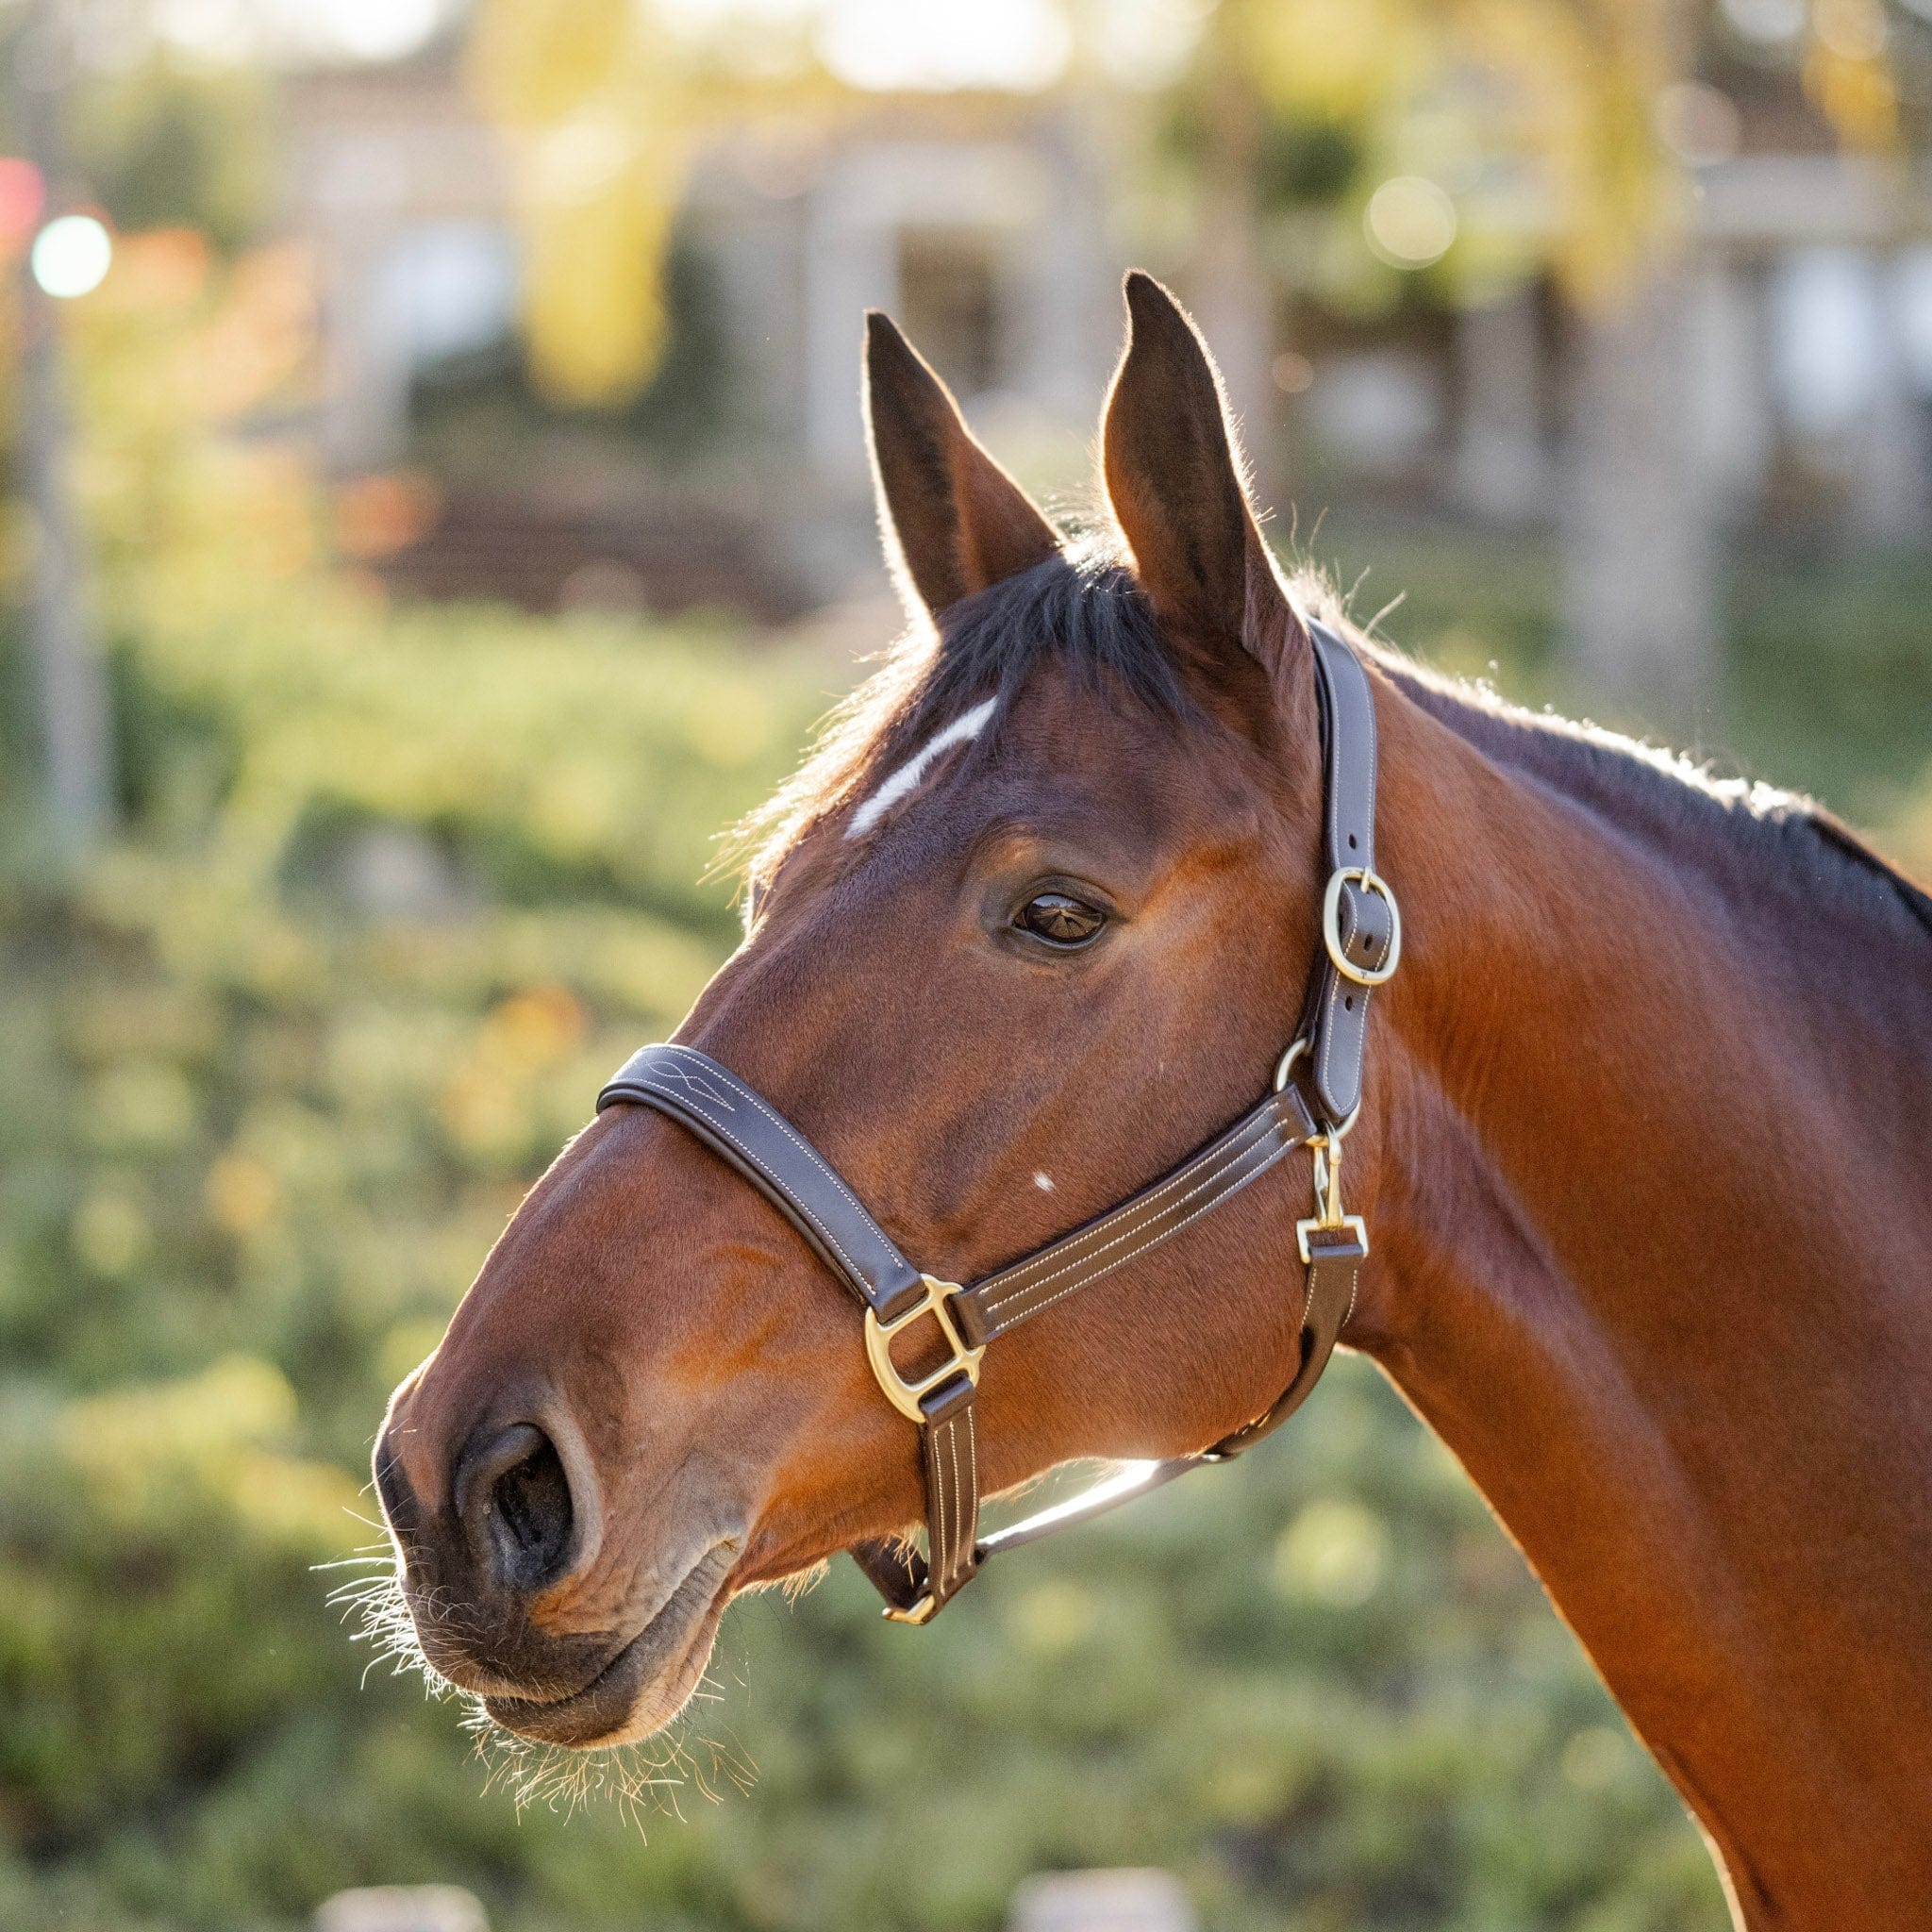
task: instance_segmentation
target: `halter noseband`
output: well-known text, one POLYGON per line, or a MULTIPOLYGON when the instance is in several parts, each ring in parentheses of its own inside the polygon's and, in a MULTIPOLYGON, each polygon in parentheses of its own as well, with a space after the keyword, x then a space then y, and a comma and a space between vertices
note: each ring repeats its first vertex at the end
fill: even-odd
POLYGON ((676 1121, 774 1205, 862 1307, 866 1356, 886 1399, 920 1428, 927 1533, 925 1556, 893 1539, 858 1543, 851 1554, 886 1599, 888 1618, 925 1623, 991 1555, 1086 1519, 1201 1465, 1229 1461, 1292 1414, 1321 1376, 1350 1311, 1368 1239, 1362 1220, 1343 1213, 1339 1184, 1342 1140, 1359 1111, 1369 994, 1396 970, 1401 926, 1392 891, 1374 871, 1375 718, 1368 678, 1351 648, 1338 634, 1308 621, 1320 698, 1324 763, 1323 950, 1314 962, 1301 1027, 1278 1064, 1272 1092, 1172 1171, 1084 1225, 967 1287, 941 1281, 914 1268, 807 1136, 751 1088, 706 1054, 675 1044, 648 1044, 632 1057, 598 1095, 597 1110, 621 1102, 650 1107, 676 1121), (1123 1267, 1198 1221, 1305 1144, 1314 1151, 1316 1212, 1296 1224, 1299 1256, 1307 1270, 1298 1361, 1283 1392, 1263 1414, 1204 1451, 1124 1471, 1074 1499, 982 1538, 974 1402, 985 1348, 1021 1323, 1123 1267), (891 1357, 894 1338, 929 1319, 947 1351, 940 1367, 908 1381, 891 1357))

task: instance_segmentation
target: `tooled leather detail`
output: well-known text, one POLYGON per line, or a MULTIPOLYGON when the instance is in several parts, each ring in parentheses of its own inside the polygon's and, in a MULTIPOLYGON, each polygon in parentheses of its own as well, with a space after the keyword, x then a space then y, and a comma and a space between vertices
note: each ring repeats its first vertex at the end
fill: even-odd
POLYGON ((710 1058, 682 1045, 660 1043, 640 1048, 598 1095, 598 1111, 620 1100, 645 1105, 675 1117, 708 1141, 778 1208, 858 1299, 887 1317, 921 1291, 921 1277, 833 1169, 795 1127, 752 1090, 710 1058), (749 1108, 736 1108, 722 1093, 741 1095, 749 1108))

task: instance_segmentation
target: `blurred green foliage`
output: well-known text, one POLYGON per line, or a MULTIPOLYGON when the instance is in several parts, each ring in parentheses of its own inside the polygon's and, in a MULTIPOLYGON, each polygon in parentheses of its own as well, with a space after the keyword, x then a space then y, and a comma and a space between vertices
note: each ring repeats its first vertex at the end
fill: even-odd
MULTIPOLYGON (((287 405, 308 339, 306 277, 285 251, 229 260, 258 218, 263 102, 241 82, 155 67, 90 89, 73 133, 117 225, 190 223, 205 235, 125 236, 116 277, 75 315, 82 493, 114 643, 128 834, 78 881, 53 883, 24 836, 32 787, 31 683, 0 627, 0 1925, 25 1932, 294 1927, 341 1886, 448 1879, 475 1889, 506 1932, 997 1926, 1017 1879, 1048 1866, 1161 1862, 1182 1874, 1211 1932, 1715 1932, 1725 1921, 1703 1846, 1466 1481, 1366 1363, 1343 1359, 1294 1431, 1245 1463, 998 1567, 933 1631, 891 1628, 845 1565, 796 1604, 768 1593, 732 1610, 706 1697, 675 1741, 610 1770, 584 1806, 527 1757, 472 1747, 458 1708, 378 1663, 330 1593, 375 1574, 366 1451, 388 1390, 428 1348, 497 1230, 625 1051, 669 1027, 735 937, 727 886, 704 883, 715 834, 783 771, 851 666, 698 625, 542 624, 493 612, 391 613, 316 576, 322 510, 305 472, 225 425, 287 405)), ((1730 677, 1707 735, 1932 851, 1932 805, 1907 808, 1932 712, 1932 566, 1772 556, 1735 573, 1730 677)), ((1488 534, 1338 525, 1324 535, 1364 617, 1406 587, 1391 635, 1533 700, 1561 699, 1548 546, 1488 534)), ((1264 143, 1266 200, 1332 202, 1357 186, 1364 143, 1351 123, 1320 118, 1264 143)), ((717 369, 674 364, 632 423, 672 450, 689 440, 678 399, 717 389, 717 369)), ((1208 122, 1184 101, 1168 133, 1177 160, 1197 160, 1208 122)), ((20 572, 18 522, 0 516, 0 577, 20 572)), ((1388 70, 1385 35, 1330 45, 1388 70)))
POLYGON ((493 613, 392 614, 324 589, 145 630, 122 662, 133 830, 71 888, 16 868, 0 899, 6 981, 0 1082, 0 1921, 17 1928, 290 1925, 341 1885, 443 1877, 475 1887, 505 1926, 994 1926, 1016 1879, 1041 1866, 1158 1860, 1182 1873, 1213 1926, 1709 1928, 1722 1923, 1703 1849, 1465 1482, 1370 1370, 1347 1363, 1290 1442, 996 1573, 934 1632, 890 1629, 842 1570, 794 1607, 769 1595, 732 1612, 708 1701, 631 1807, 514 1803, 530 1764, 500 1762, 492 1790, 452 1707, 369 1662, 325 1598, 375 1541, 364 1457, 388 1387, 425 1351, 496 1229, 625 1050, 672 1024, 733 937, 727 886, 701 885, 715 832, 778 774, 850 667, 713 631, 534 623, 493 613), (401 853, 412 910, 392 909, 380 880, 401 853))
MULTIPOLYGON (((850 665, 716 627, 386 610, 341 587, 270 579, 129 618, 119 666, 130 832, 71 885, 15 863, 0 889, 0 1924, 95 1928, 289 1926, 346 1884, 444 1879, 474 1887, 505 1928, 997 1926, 1015 1881, 1041 1867, 1158 1861, 1180 1873, 1214 1932, 1283 1924, 1308 1932, 1716 1932, 1724 1914, 1702 1845, 1462 1476, 1366 1364, 1345 1360, 1291 1435, 1252 1459, 997 1569, 933 1631, 890 1628, 844 1567, 797 1604, 763 1595, 729 1616, 710 1689, 676 1742, 627 1767, 634 1801, 575 1803, 529 1758, 473 1750, 457 1708, 371 1661, 326 1597, 376 1542, 364 1458, 388 1388, 425 1352, 497 1229, 625 1050, 671 1025, 735 935, 727 885, 702 882, 723 826, 784 770, 850 665)), ((1789 565, 1740 584, 1730 711, 1747 753, 1791 748, 1799 777, 1857 800, 1894 796, 1926 686, 1909 581, 1789 565)), ((1554 688, 1548 570, 1537 554, 1382 529, 1362 538, 1379 572, 1419 591, 1389 628, 1441 660, 1533 692, 1554 688)))
POLYGON ((157 52, 127 70, 90 75, 76 91, 71 138, 75 160, 118 230, 192 226, 223 251, 236 251, 256 233, 274 175, 271 104, 263 77, 243 69, 192 62, 157 52))

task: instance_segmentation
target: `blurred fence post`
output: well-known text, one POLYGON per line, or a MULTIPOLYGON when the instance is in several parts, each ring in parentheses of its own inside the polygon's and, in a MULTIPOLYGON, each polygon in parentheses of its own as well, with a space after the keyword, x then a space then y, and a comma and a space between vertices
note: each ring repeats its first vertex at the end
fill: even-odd
POLYGON ((1566 441, 1563 550, 1567 614, 1576 671, 1588 692, 1636 710, 1648 722, 1681 727, 1716 684, 1718 621, 1713 492, 1706 484, 1697 444, 1689 278, 1673 258, 1614 308, 1581 318, 1566 441))
POLYGON ((359 1888, 337 1893, 318 1907, 313 1917, 313 1932, 488 1932, 487 1918, 477 1898, 462 1888, 445 1885, 359 1888))
POLYGON ((1179 1881, 1168 1872, 1148 1868, 1040 1874, 1023 1882, 1014 1894, 1008 1932, 1198 1932, 1198 1920, 1179 1881))
POLYGON ((1256 184, 1266 112, 1251 76, 1241 70, 1232 51, 1210 42, 1210 76, 1201 205, 1186 290, 1198 325, 1212 346, 1229 406, 1238 420, 1257 504, 1271 511, 1283 506, 1277 395, 1273 377, 1275 319, 1273 280, 1261 246, 1261 218, 1256 184))
POLYGON ((1543 357, 1535 284, 1525 281, 1496 295, 1462 308, 1456 319, 1457 354, 1464 400, 1457 456, 1458 488, 1465 503, 1481 518, 1507 525, 1532 520, 1546 498, 1548 481, 1542 437, 1543 357))
MULTIPOLYGON (((40 687, 49 813, 57 843, 69 857, 92 843, 111 823, 114 784, 111 710, 107 671, 88 591, 84 537, 74 505, 67 465, 69 429, 56 305, 34 279, 30 252, 23 254, 17 272, 22 341, 19 376, 21 467, 30 529, 30 586, 26 620, 40 687)), ((33 0, 8 50, 11 121, 20 133, 24 153, 46 183, 48 214, 58 213, 67 189, 61 121, 62 93, 71 76, 73 53, 56 0, 33 0)))

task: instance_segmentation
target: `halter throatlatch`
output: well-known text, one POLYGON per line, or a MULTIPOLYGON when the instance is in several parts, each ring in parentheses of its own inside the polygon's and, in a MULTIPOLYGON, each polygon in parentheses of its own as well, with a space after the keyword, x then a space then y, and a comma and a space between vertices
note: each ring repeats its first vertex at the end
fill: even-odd
POLYGON ((1375 720, 1369 680, 1346 641, 1310 622, 1324 741, 1325 889, 1322 911, 1323 950, 1313 967, 1301 1028, 1278 1065, 1273 1091, 1217 1137, 1122 1204, 992 1274, 962 1288, 914 1268, 809 1140, 757 1091, 705 1054, 672 1043, 641 1048, 598 1095, 598 1111, 617 1102, 648 1106, 676 1121, 774 1205, 861 1306, 866 1356, 885 1397, 920 1430, 927 1536, 924 1555, 892 1539, 858 1543, 851 1554, 886 1598, 889 1618, 925 1623, 991 1555, 1089 1518, 1201 1465, 1227 1461, 1279 1425, 1305 1399, 1324 1369, 1351 1308, 1368 1239, 1362 1219, 1343 1212, 1340 1183, 1342 1140, 1359 1112, 1369 996, 1396 970, 1402 935, 1394 896, 1374 869, 1375 720), (1304 1145, 1313 1150, 1315 1212, 1297 1223, 1297 1244, 1306 1274, 1298 1357, 1285 1390, 1265 1412, 1223 1441, 1191 1455, 1138 1466, 1012 1526, 982 1538, 974 1406, 983 1356, 991 1343, 1025 1320, 1132 1262, 1204 1217, 1304 1145), (894 1341, 914 1335, 944 1351, 935 1366, 908 1378, 892 1357, 894 1341))

